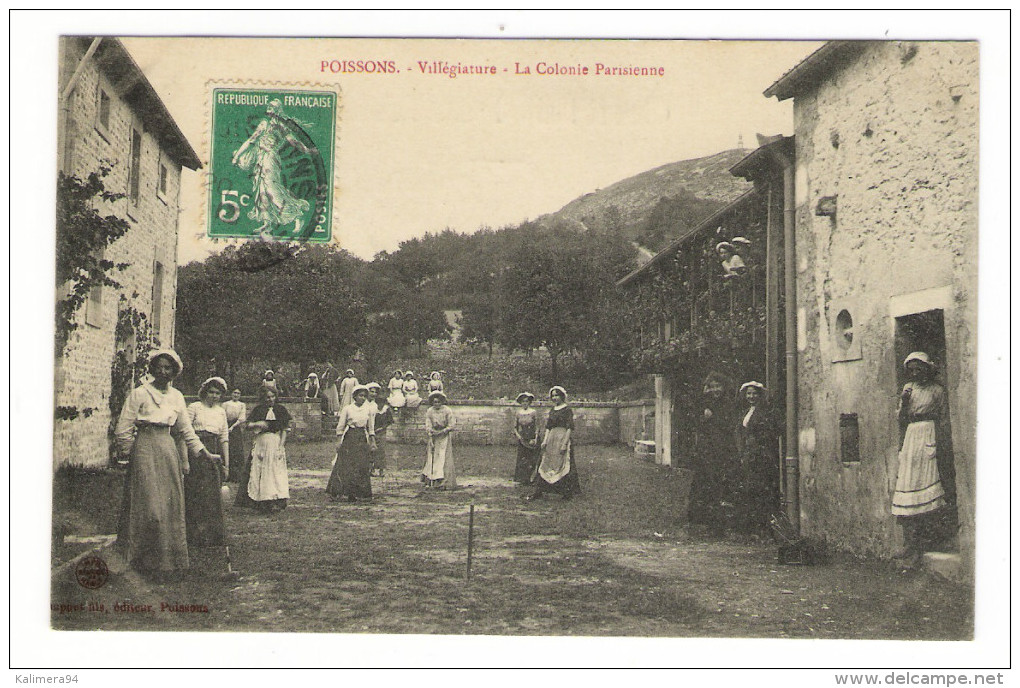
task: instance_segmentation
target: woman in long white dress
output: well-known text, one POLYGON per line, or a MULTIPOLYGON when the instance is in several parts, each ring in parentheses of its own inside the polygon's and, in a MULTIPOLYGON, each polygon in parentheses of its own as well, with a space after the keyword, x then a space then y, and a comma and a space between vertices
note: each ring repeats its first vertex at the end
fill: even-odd
POLYGON ((413 371, 408 371, 404 373, 403 391, 406 408, 415 409, 421 405, 422 399, 419 394, 419 387, 413 371))
POLYGON ((359 384, 358 380, 353 369, 347 369, 344 377, 339 386, 340 406, 341 410, 351 404, 353 400, 353 391, 359 384))
POLYGON ((387 401, 390 407, 397 411, 405 406, 405 398, 403 392, 403 372, 397 369, 389 381, 388 386, 389 393, 387 401))
POLYGON ((451 490, 457 488, 456 471, 453 454, 451 433, 456 429, 456 419, 449 407, 445 405, 447 398, 443 392, 436 391, 429 395, 430 406, 425 415, 425 427, 427 438, 427 451, 426 460, 422 470, 422 479, 427 487, 451 490))

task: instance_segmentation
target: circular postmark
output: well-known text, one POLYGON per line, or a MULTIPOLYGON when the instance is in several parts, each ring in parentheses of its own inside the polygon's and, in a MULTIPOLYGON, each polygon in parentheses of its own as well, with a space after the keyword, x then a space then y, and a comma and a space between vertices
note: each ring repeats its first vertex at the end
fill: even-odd
POLYGON ((103 559, 96 555, 88 555, 80 560, 75 567, 75 578, 79 585, 84 588, 94 590, 103 587, 106 583, 109 577, 109 569, 103 559))

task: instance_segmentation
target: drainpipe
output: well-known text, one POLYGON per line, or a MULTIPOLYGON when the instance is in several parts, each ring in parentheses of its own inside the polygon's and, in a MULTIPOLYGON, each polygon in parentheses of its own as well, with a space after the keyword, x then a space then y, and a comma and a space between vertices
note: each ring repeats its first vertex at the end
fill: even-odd
POLYGON ((795 227, 795 192, 794 161, 784 154, 777 151, 776 156, 783 169, 784 280, 785 312, 786 407, 785 475, 786 479, 784 492, 786 513, 796 535, 800 536, 799 457, 798 392, 797 355, 796 261, 795 227))
POLYGON ((60 95, 58 111, 61 124, 59 128, 60 140, 58 144, 59 164, 61 170, 65 170, 70 161, 67 158, 67 151, 68 129, 70 117, 70 110, 69 99, 88 61, 96 51, 102 41, 102 37, 96 37, 78 63, 75 70, 60 95))

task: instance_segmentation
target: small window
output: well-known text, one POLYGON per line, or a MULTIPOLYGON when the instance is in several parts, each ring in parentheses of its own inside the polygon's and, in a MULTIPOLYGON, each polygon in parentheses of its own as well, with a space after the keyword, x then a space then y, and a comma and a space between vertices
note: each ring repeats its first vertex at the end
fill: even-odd
POLYGON ((158 338, 160 331, 162 312, 164 268, 161 262, 155 260, 153 272, 152 299, 151 322, 151 329, 153 337, 158 338))
POLYGON ((141 187, 140 180, 142 141, 142 134, 136 129, 132 128, 131 141, 128 194, 131 207, 135 207, 139 204, 141 187))
POLYGON ((168 168, 164 162, 160 161, 159 166, 159 174, 157 186, 157 194, 159 198, 165 201, 167 199, 168 179, 168 168))
POLYGON ((100 87, 98 93, 96 128, 105 138, 109 139, 109 133, 112 105, 112 99, 109 94, 104 88, 100 87))
POLYGON ((839 425, 840 433, 840 454, 842 463, 847 464, 860 462, 859 440, 859 430, 858 417, 856 413, 844 413, 840 415, 839 425))

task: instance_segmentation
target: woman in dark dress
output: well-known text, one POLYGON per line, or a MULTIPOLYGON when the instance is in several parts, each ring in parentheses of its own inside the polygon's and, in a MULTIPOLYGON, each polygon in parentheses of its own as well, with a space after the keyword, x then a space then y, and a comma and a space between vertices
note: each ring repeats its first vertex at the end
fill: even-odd
POLYGON ((376 441, 376 448, 372 453, 371 474, 380 477, 384 475, 386 464, 385 450, 382 440, 385 436, 386 428, 393 423, 393 412, 382 393, 382 386, 375 382, 370 382, 367 386, 369 396, 367 403, 371 406, 375 406, 375 417, 374 426, 376 441))
POLYGON ((566 391, 561 386, 554 386, 548 393, 553 406, 548 415, 545 430, 545 435, 541 445, 542 455, 535 479, 536 489, 528 500, 541 499, 547 491, 560 494, 563 499, 569 499, 581 492, 573 450, 572 435, 574 425, 572 409, 566 404, 566 391))
MULTIPOLYGON (((190 462, 190 471, 184 478, 187 539, 189 546, 209 547, 225 545, 225 533, 221 493, 222 481, 226 476, 223 459, 215 461, 200 457, 190 462)), ((201 386, 198 393, 199 399, 188 406, 189 416, 193 428, 207 450, 212 454, 225 458, 229 458, 229 433, 226 413, 219 401, 226 394, 226 383, 222 378, 213 377, 206 380, 201 386)))
POLYGON ((780 486, 778 444, 779 431, 777 423, 765 403, 765 387, 760 383, 753 381, 742 384, 740 394, 749 407, 738 426, 738 449, 741 465, 741 518, 744 532, 765 536, 769 531, 769 521, 772 514, 780 512, 780 486))
POLYGON ((240 389, 234 389, 230 400, 224 402, 223 407, 227 417, 229 438, 228 482, 238 482, 249 453, 245 450, 246 440, 243 433, 243 427, 247 417, 247 408, 245 403, 241 401, 242 394, 240 389))
POLYGON ((367 404, 368 390, 365 385, 357 385, 352 391, 353 402, 341 410, 336 432, 340 439, 335 462, 326 490, 333 502, 345 499, 350 502, 361 500, 370 500, 372 496, 370 476, 371 468, 371 453, 376 447, 374 423, 377 409, 375 404, 367 404))
POLYGON ((527 392, 523 392, 515 398, 520 407, 515 416, 514 434, 517 441, 517 458, 514 476, 514 481, 522 485, 533 485, 534 474, 541 456, 541 450, 538 444, 538 430, 537 413, 532 406, 535 396, 527 392))
POLYGON ((740 482, 738 474, 739 465, 734 450, 735 421, 731 390, 727 380, 722 375, 713 372, 704 380, 701 412, 698 416, 690 465, 692 472, 688 511, 688 523, 705 526, 712 532, 721 532, 732 525, 736 488, 740 482))

